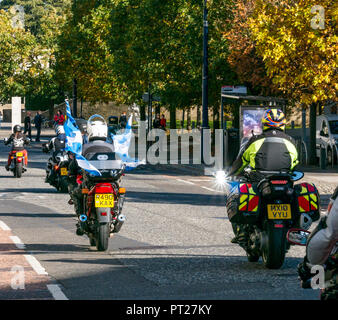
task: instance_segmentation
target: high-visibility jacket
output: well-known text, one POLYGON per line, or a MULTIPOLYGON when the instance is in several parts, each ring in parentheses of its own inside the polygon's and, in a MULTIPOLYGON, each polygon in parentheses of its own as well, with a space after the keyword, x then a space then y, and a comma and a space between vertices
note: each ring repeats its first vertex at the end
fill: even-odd
POLYGON ((251 137, 241 148, 239 154, 230 171, 230 175, 239 175, 245 167, 249 166, 256 171, 292 171, 298 163, 298 153, 293 139, 282 131, 273 129, 268 129, 261 134, 251 137))

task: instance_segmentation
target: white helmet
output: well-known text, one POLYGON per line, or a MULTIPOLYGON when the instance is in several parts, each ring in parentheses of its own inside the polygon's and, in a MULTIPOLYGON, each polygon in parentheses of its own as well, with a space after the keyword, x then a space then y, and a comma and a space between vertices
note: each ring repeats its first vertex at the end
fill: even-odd
POLYGON ((88 139, 89 141, 98 140, 106 140, 107 136, 108 128, 106 123, 103 117, 99 115, 93 115, 88 119, 87 126, 88 139))
POLYGON ((61 125, 60 125, 56 127, 55 130, 57 135, 64 134, 65 134, 65 131, 63 126, 61 125))

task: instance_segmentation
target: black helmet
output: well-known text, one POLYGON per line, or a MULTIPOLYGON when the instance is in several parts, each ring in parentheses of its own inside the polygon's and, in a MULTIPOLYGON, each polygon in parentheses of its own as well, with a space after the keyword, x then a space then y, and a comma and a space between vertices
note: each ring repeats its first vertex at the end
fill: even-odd
POLYGON ((19 132, 23 131, 22 130, 22 127, 19 125, 15 125, 13 129, 14 133, 19 132))

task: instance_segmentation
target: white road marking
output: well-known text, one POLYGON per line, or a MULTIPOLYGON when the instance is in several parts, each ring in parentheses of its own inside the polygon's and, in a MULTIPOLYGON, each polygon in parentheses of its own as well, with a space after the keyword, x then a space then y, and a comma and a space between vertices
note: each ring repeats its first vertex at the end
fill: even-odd
POLYGON ((48 275, 48 274, 44 268, 43 268, 39 262, 34 256, 30 255, 24 255, 24 256, 28 262, 36 272, 37 274, 42 275, 48 275))
POLYGON ((218 191, 204 186, 201 186, 201 188, 203 188, 209 191, 215 192, 219 192, 218 191))
POLYGON ((25 245, 24 245, 19 237, 15 236, 10 236, 10 238, 16 246, 17 248, 21 249, 25 249, 25 245))
POLYGON ((62 291, 59 285, 53 284, 49 284, 51 285, 47 285, 48 290, 50 291, 52 295, 55 300, 69 300, 62 291))
POLYGON ((11 229, 2 221, 0 221, 0 226, 2 230, 6 231, 10 231, 11 229))
POLYGON ((176 179, 176 180, 187 184, 196 185, 194 183, 189 181, 180 179, 176 179))

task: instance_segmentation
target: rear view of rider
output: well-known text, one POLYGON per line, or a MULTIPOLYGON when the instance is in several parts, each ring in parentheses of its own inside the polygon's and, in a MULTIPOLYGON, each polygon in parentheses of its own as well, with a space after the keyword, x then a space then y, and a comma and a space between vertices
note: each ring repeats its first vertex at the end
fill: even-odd
MULTIPOLYGON (((306 255, 302 263, 298 265, 298 271, 300 278, 304 283, 315 275, 311 273, 311 266, 317 265, 321 265, 325 264, 333 248, 337 245, 338 239, 338 186, 331 197, 330 202, 328 208, 328 215, 324 216, 320 221, 317 226, 313 231, 310 236, 307 242, 306 251, 306 255)), ((338 295, 338 292, 335 293, 338 295)))
POLYGON ((49 142, 49 143, 43 146, 43 152, 47 153, 52 150, 53 151, 52 156, 48 161, 47 167, 47 171, 46 182, 48 182, 48 180, 53 180, 52 174, 52 170, 53 166, 57 163, 55 156, 56 156, 58 152, 65 150, 65 146, 66 138, 65 131, 63 125, 57 125, 55 129, 56 135, 56 137, 52 138, 49 142))
POLYGON ((19 125, 15 125, 13 129, 13 133, 6 142, 5 140, 5 145, 12 144, 12 148, 10 153, 9 153, 7 165, 5 167, 8 172, 11 164, 11 156, 17 152, 19 151, 23 153, 25 160, 24 165, 27 166, 28 162, 28 154, 24 147, 24 146, 29 144, 30 140, 30 139, 26 138, 26 135, 22 133, 22 127, 19 125))
MULTIPOLYGON (((244 169, 249 166, 251 167, 250 179, 254 182, 259 182, 262 176, 255 171, 283 171, 288 172, 294 170, 299 161, 298 160, 298 153, 293 139, 284 132, 286 121, 284 113, 278 109, 269 109, 266 110, 262 119, 263 131, 261 135, 253 135, 246 143, 241 146, 238 157, 234 162, 229 172, 229 176, 234 175, 238 176, 242 174, 244 169)), ((240 225, 233 224, 234 231, 237 235, 231 242, 236 243, 245 236, 241 231, 240 225)))
MULTIPOLYGON (((101 116, 93 116, 88 120, 87 129, 88 139, 88 143, 84 144, 82 148, 82 154, 85 158, 89 158, 91 154, 100 153, 111 153, 115 152, 113 144, 106 142, 107 138, 108 130, 107 124, 101 116)), ((79 216, 84 213, 83 210, 83 196, 81 186, 77 181, 77 175, 81 173, 81 168, 79 167, 75 158, 73 158, 69 166, 69 176, 70 180, 69 187, 69 192, 71 197, 70 204, 74 203, 74 205, 77 216, 79 216)), ((79 232, 79 226, 78 229, 79 232)))

